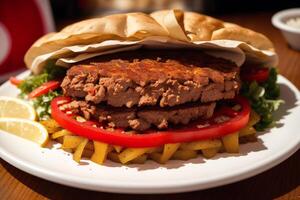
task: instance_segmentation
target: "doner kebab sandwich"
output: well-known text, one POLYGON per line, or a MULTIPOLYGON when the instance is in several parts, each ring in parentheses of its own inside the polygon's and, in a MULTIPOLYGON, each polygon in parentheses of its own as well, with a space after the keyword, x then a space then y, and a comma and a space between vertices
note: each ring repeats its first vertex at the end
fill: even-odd
POLYGON ((40 121, 47 129, 52 139, 62 143, 62 148, 74 154, 73 159, 79 162, 82 156, 102 165, 107 159, 124 164, 129 163, 143 163, 149 159, 165 164, 169 159, 189 160, 201 154, 209 159, 219 152, 238 153, 240 143, 255 141, 257 132, 271 127, 275 123, 272 117, 273 111, 277 109, 280 103, 276 67, 278 60, 273 44, 265 35, 235 24, 229 23, 201 14, 176 10, 162 10, 150 14, 138 13, 117 14, 82 21, 68 26, 58 32, 47 34, 35 42, 25 55, 25 63, 32 73, 22 81, 13 80, 21 91, 20 96, 33 102, 40 121))

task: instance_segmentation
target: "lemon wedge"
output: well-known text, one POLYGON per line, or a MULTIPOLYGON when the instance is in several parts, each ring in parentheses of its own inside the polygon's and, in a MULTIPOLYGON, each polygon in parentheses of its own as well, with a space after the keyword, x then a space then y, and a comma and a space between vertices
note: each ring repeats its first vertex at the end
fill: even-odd
POLYGON ((35 120, 36 118, 36 113, 33 107, 28 103, 27 102, 20 99, 10 97, 0 96, 0 118, 4 117, 13 118, 19 118, 31 120, 35 120))
POLYGON ((18 136, 36 143, 42 146, 43 146, 47 143, 48 139, 48 133, 45 127, 39 123, 31 120, 26 119, 10 118, 0 118, 0 129, 12 134, 18 136))

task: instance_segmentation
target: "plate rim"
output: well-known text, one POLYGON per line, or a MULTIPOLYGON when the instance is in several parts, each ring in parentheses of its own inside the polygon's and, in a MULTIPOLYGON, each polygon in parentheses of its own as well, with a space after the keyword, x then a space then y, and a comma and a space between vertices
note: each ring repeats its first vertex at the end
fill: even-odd
MULTIPOLYGON (((255 167, 251 166, 247 166, 239 170, 239 173, 229 173, 222 176, 223 177, 218 176, 210 179, 208 183, 200 180, 190 181, 179 181, 166 185, 167 184, 154 186, 146 183, 140 184, 138 182, 134 184, 128 181, 124 182, 109 181, 107 180, 103 181, 99 180, 94 181, 86 178, 79 177, 75 177, 71 175, 63 174, 60 172, 56 172, 32 165, 18 157, 12 155, 0 146, 0 157, 7 162, 15 167, 32 175, 49 181, 64 185, 82 189, 105 192, 136 194, 154 194, 173 193, 186 192, 198 190, 201 190, 237 182, 261 173, 277 165, 285 160, 298 150, 300 147, 300 134, 298 139, 294 141, 293 145, 286 145, 286 148, 278 153, 266 158, 262 159, 255 167)), ((300 99, 300 93, 296 86, 295 86, 287 79, 281 75, 277 75, 293 92, 298 100, 300 99)), ((21 74, 17 77, 25 77, 30 72, 26 71, 21 74)), ((11 83, 5 82, 0 88, 7 87, 11 83)))

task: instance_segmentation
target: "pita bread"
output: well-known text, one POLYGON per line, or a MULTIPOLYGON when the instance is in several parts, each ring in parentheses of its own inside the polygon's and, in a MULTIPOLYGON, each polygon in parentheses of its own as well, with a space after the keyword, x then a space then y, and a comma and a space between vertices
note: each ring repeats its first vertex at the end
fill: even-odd
POLYGON ((224 57, 232 60, 240 65, 247 60, 268 65, 276 65, 278 59, 272 43, 267 37, 262 34, 240 26, 222 21, 208 16, 193 12, 186 12, 179 10, 162 10, 150 14, 140 13, 132 13, 118 14, 81 21, 68 26, 56 33, 50 33, 42 37, 33 44, 27 52, 24 59, 27 67, 35 73, 40 73, 46 64, 48 60, 57 60, 57 64, 69 67, 68 63, 76 63, 76 58, 84 59, 99 55, 104 55, 108 52, 118 52, 118 48, 126 50, 135 48, 125 48, 124 45, 154 48, 195 48, 202 49, 213 55, 224 57))

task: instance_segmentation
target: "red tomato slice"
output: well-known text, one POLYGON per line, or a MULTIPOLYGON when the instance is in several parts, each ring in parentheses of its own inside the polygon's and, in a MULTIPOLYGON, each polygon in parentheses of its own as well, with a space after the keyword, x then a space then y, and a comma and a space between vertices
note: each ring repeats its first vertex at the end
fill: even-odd
POLYGON ((21 84, 23 80, 19 79, 15 77, 10 77, 9 82, 10 80, 10 83, 16 86, 20 85, 21 84))
POLYGON ((60 108, 60 106, 71 101, 71 98, 67 97, 57 97, 51 101, 51 114, 53 119, 64 128, 80 136, 114 145, 118 145, 126 147, 136 147, 134 148, 151 147, 160 146, 167 143, 189 142, 198 140, 202 140, 216 138, 235 132, 246 126, 249 120, 250 110, 250 106, 247 99, 238 96, 234 101, 242 106, 241 110, 233 117, 222 123, 215 123, 205 127, 201 127, 195 123, 188 125, 190 127, 177 129, 169 129, 165 131, 147 131, 141 134, 133 134, 127 133, 120 129, 112 131, 106 130, 100 127, 90 126, 85 123, 79 122, 65 113, 60 108))
POLYGON ((44 94, 47 94, 50 90, 54 90, 58 88, 60 86, 60 82, 58 81, 51 81, 47 82, 43 84, 37 88, 32 91, 28 96, 30 99, 38 97, 44 94))
POLYGON ((263 82, 267 81, 267 80, 269 76, 269 70, 268 68, 260 67, 256 67, 248 66, 243 68, 242 67, 241 74, 241 79, 244 81, 250 82, 252 81, 263 82))

